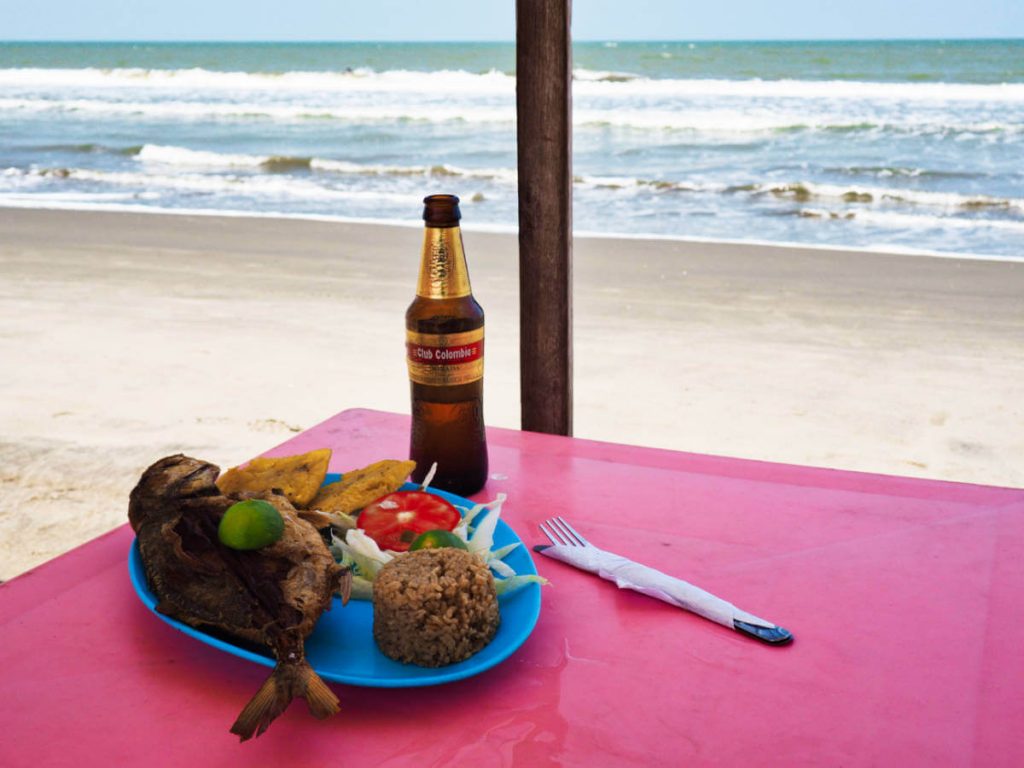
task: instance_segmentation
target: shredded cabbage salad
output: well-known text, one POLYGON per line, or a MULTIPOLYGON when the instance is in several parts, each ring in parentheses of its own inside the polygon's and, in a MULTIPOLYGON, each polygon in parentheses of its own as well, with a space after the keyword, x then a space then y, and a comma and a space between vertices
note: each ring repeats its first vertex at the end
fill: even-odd
MULTIPOLYGON (((493 571, 496 591, 499 597, 531 583, 546 584, 547 580, 537 575, 516 573, 513 568, 504 562, 504 558, 522 544, 517 542, 495 549, 493 539, 503 504, 508 496, 500 492, 493 501, 465 507, 453 503, 463 517, 452 532, 466 543, 468 550, 482 559, 493 571), (473 524, 486 509, 487 513, 478 525, 473 524)), ((351 568, 353 573, 351 597, 355 599, 372 600, 373 583, 380 569, 401 553, 384 550, 359 527, 346 531, 343 537, 332 536, 331 551, 340 563, 351 568)), ((431 474, 420 488, 425 491, 431 474)))

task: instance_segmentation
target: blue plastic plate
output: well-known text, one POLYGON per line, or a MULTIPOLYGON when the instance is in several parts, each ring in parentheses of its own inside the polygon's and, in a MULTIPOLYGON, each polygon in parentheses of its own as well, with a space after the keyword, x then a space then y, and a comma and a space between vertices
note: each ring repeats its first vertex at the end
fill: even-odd
MULTIPOLYGON (((499 602, 501 621, 496 637, 482 650, 463 662, 435 669, 400 663, 386 657, 378 650, 372 635, 372 603, 353 599, 344 607, 336 597, 330 609, 323 614, 306 644, 306 656, 321 678, 341 683, 372 687, 410 687, 434 685, 466 678, 480 673, 502 662, 518 649, 531 633, 539 616, 541 600, 539 584, 529 584, 501 598, 499 602)), ((184 633, 230 654, 270 667, 275 665, 273 657, 263 649, 189 626, 155 611, 157 599, 147 583, 137 543, 133 542, 129 557, 129 568, 132 584, 143 603, 159 618, 184 633)), ((536 569, 527 547, 521 544, 504 559, 519 574, 537 574, 536 569)), ((495 547, 521 541, 510 527, 499 520, 494 537, 495 547)), ((458 506, 469 507, 473 504, 465 498, 430 489, 458 506)), ((327 475, 326 484, 338 480, 340 475, 327 475)), ((416 489, 416 485, 406 484, 403 489, 416 489)))

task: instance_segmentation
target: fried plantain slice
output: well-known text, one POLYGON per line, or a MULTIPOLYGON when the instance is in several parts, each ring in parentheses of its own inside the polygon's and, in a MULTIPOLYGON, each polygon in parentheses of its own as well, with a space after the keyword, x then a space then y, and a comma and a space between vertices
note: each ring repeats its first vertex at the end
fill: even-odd
POLYGON ((323 487, 309 505, 310 508, 326 512, 335 512, 350 515, 380 497, 397 490, 416 466, 414 461, 382 460, 363 468, 344 473, 339 481, 323 487))
POLYGON ((255 458, 243 466, 229 469, 217 479, 216 484, 223 494, 235 494, 247 492, 262 493, 277 489, 296 507, 306 508, 316 496, 325 478, 332 451, 329 447, 294 456, 270 458, 255 458))

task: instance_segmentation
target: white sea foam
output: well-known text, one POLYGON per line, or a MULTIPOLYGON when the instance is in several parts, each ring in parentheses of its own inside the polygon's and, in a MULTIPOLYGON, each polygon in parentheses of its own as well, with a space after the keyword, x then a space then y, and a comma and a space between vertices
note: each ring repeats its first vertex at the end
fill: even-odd
POLYGON ((981 230, 1000 230, 1008 232, 1024 232, 1024 220, 993 219, 920 213, 910 213, 859 208, 848 208, 836 209, 803 207, 797 212, 800 217, 829 220, 840 220, 872 225, 881 229, 893 231, 908 230, 922 231, 927 230, 938 232, 954 230, 977 232, 981 230))
POLYGON ((468 168, 445 164, 429 166, 422 165, 404 166, 373 164, 362 164, 353 162, 314 158, 311 162, 311 167, 315 170, 337 173, 378 176, 405 176, 454 177, 484 180, 513 185, 517 183, 517 173, 514 169, 500 168, 468 168))
POLYGON ((909 229, 920 230, 927 229, 939 231, 954 229, 976 231, 980 229, 999 230, 1009 232, 1024 233, 1024 221, 1015 220, 972 218, 953 216, 941 216, 901 213, 888 211, 856 210, 854 219, 862 223, 873 224, 886 229, 909 229))
POLYGON ((194 150, 175 146, 146 144, 136 155, 136 159, 141 162, 175 166, 225 168, 238 167, 259 167, 269 161, 271 157, 194 150))
POLYGON ((613 71, 600 71, 581 69, 575 69, 573 72, 573 79, 575 83, 599 83, 603 82, 616 83, 631 83, 641 79, 636 75, 627 72, 613 71))
MULTIPOLYGON (((184 189, 230 189, 238 193, 245 184, 288 186, 291 182, 275 177, 265 181, 261 175, 230 173, 234 170, 256 171, 278 167, 291 168, 305 166, 313 171, 330 176, 396 177, 415 176, 439 179, 466 179, 488 182, 515 188, 518 175, 515 168, 470 168, 451 165, 391 165, 330 159, 208 152, 166 145, 144 145, 134 156, 144 170, 120 172, 82 168, 62 168, 34 167, 27 169, 12 167, 0 170, 0 177, 41 180, 57 178, 123 184, 155 184, 168 187, 179 185, 184 189), (225 173, 202 173, 220 171, 225 173)), ((643 179, 630 176, 608 176, 583 175, 573 177, 576 187, 600 190, 721 193, 730 189, 721 183, 705 184, 658 179, 643 179)), ((317 184, 317 181, 295 179, 305 184, 317 184)))
POLYGON ((435 92, 470 94, 514 94, 515 78, 496 71, 480 74, 457 70, 441 70, 426 72, 407 70, 392 70, 380 72, 364 69, 338 72, 300 71, 273 73, 213 71, 199 68, 185 69, 100 69, 96 68, 66 69, 25 68, 21 69, 0 69, 0 87, 64 89, 75 88, 106 88, 159 90, 176 89, 220 91, 323 92, 414 93, 435 92))
POLYGON ((307 167, 312 170, 332 174, 346 174, 364 176, 418 176, 444 178, 453 177, 485 180, 514 185, 518 179, 515 169, 499 168, 467 168, 447 164, 427 165, 406 165, 368 164, 335 159, 210 152, 175 146, 146 144, 134 155, 138 161, 154 165, 218 169, 242 168, 257 169, 292 168, 307 167))
POLYGON ((135 116, 162 119, 202 120, 207 119, 268 119, 286 121, 325 119, 353 122, 389 122, 417 121, 437 123, 460 121, 474 123, 515 123, 514 106, 496 107, 450 104, 406 104, 320 106, 315 104, 279 104, 197 101, 118 101, 95 99, 68 99, 0 98, 0 112, 5 110, 44 113, 49 112, 89 114, 99 116, 135 116))
POLYGON ((984 84, 960 83, 922 83, 827 80, 782 80, 660 79, 638 78, 609 81, 608 73, 588 73, 584 78, 579 71, 573 88, 574 96, 609 95, 626 92, 632 96, 681 98, 708 97, 730 97, 746 99, 787 99, 841 101, 951 102, 1024 103, 1024 83, 984 84))
MULTIPOLYGON (((237 194, 277 192, 312 199, 330 198, 353 189, 339 190, 314 177, 262 173, 239 175, 232 170, 272 170, 276 164, 287 169, 304 166, 319 174, 344 176, 383 177, 420 176, 426 178, 472 179, 514 187, 518 176, 514 168, 466 168, 449 165, 388 165, 345 160, 211 152, 166 145, 144 145, 136 155, 142 171, 113 171, 82 168, 6 168, 0 174, 4 179, 25 181, 59 178, 149 188, 153 186, 195 191, 230 191, 237 194), (219 170, 225 173, 202 173, 219 170)), ((1024 213, 1024 199, 892 187, 824 184, 801 181, 786 183, 755 183, 733 186, 718 182, 700 182, 603 175, 582 175, 574 177, 576 187, 615 193, 690 193, 765 196, 802 202, 839 202, 859 206, 856 210, 887 209, 902 206, 926 207, 954 211, 998 211, 1002 213, 1024 213)), ((805 206, 801 215, 835 217, 835 212, 805 206)))
MULTIPOLYGON (((178 168, 188 171, 247 169, 255 170, 306 166, 312 170, 331 175, 382 176, 413 176, 474 179, 512 185, 518 180, 516 170, 506 168, 464 168, 446 164, 405 166, 399 165, 367 164, 341 160, 246 154, 225 154, 163 145, 144 145, 135 156, 144 169, 141 173, 129 172, 122 174, 110 171, 78 168, 58 168, 36 167, 25 169, 10 167, 0 170, 0 178, 71 178, 97 180, 134 180, 141 183, 146 179, 188 178, 187 174, 172 170, 178 168), (168 169, 162 176, 160 169, 168 169)), ((231 183, 236 185, 259 176, 230 175, 231 183)))
POLYGON ((982 135, 1024 133, 1024 115, 1019 120, 1009 116, 1004 120, 979 120, 970 111, 913 112, 847 108, 841 109, 829 104, 789 108, 776 104, 770 105, 745 104, 741 107, 720 107, 680 103, 671 108, 595 108, 577 105, 572 116, 576 126, 607 127, 630 129, 676 131, 719 136, 726 140, 750 136, 755 138, 786 132, 887 133, 942 137, 955 133, 969 139, 982 135))
MULTIPOLYGON (((675 109, 596 108, 576 106, 572 117, 575 127, 676 131, 725 140, 794 131, 890 132, 926 136, 959 135, 966 138, 988 135, 1008 135, 1024 133, 1024 121, 976 121, 969 113, 915 114, 891 115, 785 111, 752 107, 741 109, 703 108, 684 105, 675 109)), ((0 98, 0 113, 59 113, 100 117, 129 117, 163 120, 271 120, 281 122, 302 122, 314 120, 333 120, 351 123, 459 123, 502 126, 515 125, 515 105, 500 106, 453 102, 417 104, 396 102, 376 105, 285 104, 249 102, 163 100, 159 101, 111 100, 92 98, 54 99, 50 98, 0 98)))
MULTIPOLYGON (((474 73, 461 70, 418 71, 408 70, 297 71, 274 73, 212 71, 207 69, 116 69, 0 68, 0 87, 37 88, 95 88, 178 89, 224 91, 411 93, 452 93, 506 96, 514 94, 515 76, 500 72, 474 73)), ((930 82, 884 82, 833 80, 748 80, 646 78, 618 72, 577 69, 574 73, 574 97, 613 96, 680 98, 713 97, 820 100, 876 100, 900 102, 945 102, 1024 103, 1024 83, 985 84, 930 82)))
MULTIPOLYGON (((147 192, 221 194, 252 197, 261 200, 275 199, 312 202, 321 201, 362 201, 401 205, 414 210, 420 203, 423 195, 394 191, 348 187, 338 188, 320 184, 313 180, 283 175, 255 175, 241 176, 230 174, 171 173, 112 171, 85 169, 31 169, 13 177, 5 176, 4 186, 15 189, 38 187, 43 183, 54 178, 106 186, 123 187, 147 192)), ((105 193, 95 190, 83 190, 66 193, 87 198, 105 193)))

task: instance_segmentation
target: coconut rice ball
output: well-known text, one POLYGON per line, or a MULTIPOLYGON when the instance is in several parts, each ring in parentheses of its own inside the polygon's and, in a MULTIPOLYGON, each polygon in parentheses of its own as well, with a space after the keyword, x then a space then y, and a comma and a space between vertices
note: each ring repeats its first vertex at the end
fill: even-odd
POLYGON ((395 558, 380 570, 374 584, 374 610, 373 633, 380 650, 391 659, 426 667, 438 667, 465 660, 480 650, 492 640, 498 628, 500 617, 493 576, 488 568, 476 555, 452 547, 411 551, 395 558))

